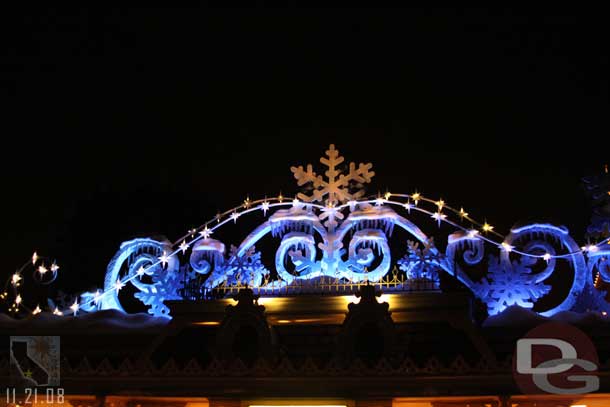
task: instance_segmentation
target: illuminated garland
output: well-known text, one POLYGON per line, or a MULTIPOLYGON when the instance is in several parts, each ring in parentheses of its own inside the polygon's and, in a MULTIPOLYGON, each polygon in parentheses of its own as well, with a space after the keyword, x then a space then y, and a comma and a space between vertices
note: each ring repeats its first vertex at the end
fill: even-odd
MULTIPOLYGON (((442 199, 434 200, 424 197, 420 193, 406 194, 396 194, 388 192, 382 197, 357 201, 350 201, 332 208, 338 211, 360 204, 369 204, 377 206, 386 205, 391 205, 403 208, 409 213, 413 210, 424 214, 435 220, 440 228, 440 223, 446 223, 466 233, 472 238, 476 238, 493 245, 507 252, 511 252, 524 256, 547 261, 558 259, 567 258, 576 254, 584 254, 596 252, 610 241, 610 237, 599 242, 582 247, 580 251, 561 254, 533 254, 519 250, 504 242, 498 242, 484 235, 488 233, 502 237, 487 222, 481 223, 474 220, 462 207, 458 210, 447 205, 442 199), (448 218, 444 210, 458 216, 461 222, 465 220, 481 229, 468 228, 448 218), (432 204, 436 207, 435 211, 423 209, 418 203, 425 202, 432 204), (402 201, 391 200, 392 197, 407 199, 402 201)), ((217 215, 212 219, 197 228, 189 230, 186 234, 172 243, 173 252, 165 253, 159 257, 157 261, 145 267, 141 267, 136 274, 117 281, 113 287, 103 292, 99 292, 92 300, 81 302, 76 301, 70 308, 62 311, 57 308, 52 312, 56 315, 77 314, 82 307, 96 303, 105 296, 114 291, 119 291, 129 282, 135 278, 143 276, 150 269, 160 265, 164 267, 172 257, 180 253, 184 254, 193 244, 202 239, 207 239, 217 230, 231 221, 235 223, 243 215, 261 210, 266 214, 272 208, 302 205, 324 210, 328 206, 312 203, 305 203, 295 198, 289 199, 281 195, 276 198, 267 198, 251 201, 248 197, 243 204, 217 215)), ((7 280, 4 291, 0 296, 4 301, 7 297, 6 286, 11 284, 15 298, 8 311, 16 313, 20 307, 34 315, 42 312, 39 305, 33 310, 24 305, 17 289, 20 285, 22 272, 30 265, 35 268, 34 275, 38 283, 49 284, 56 279, 59 268, 54 261, 48 269, 43 262, 36 269, 36 264, 43 259, 34 253, 32 259, 25 264, 7 280), (49 272, 50 279, 41 280, 49 272)))
MULTIPOLYGON (((117 293, 129 282, 135 285, 142 285, 134 279, 140 279, 145 275, 153 275, 159 265, 165 270, 179 253, 185 254, 196 243, 204 239, 207 245, 212 234, 229 222, 236 223, 241 216, 262 210, 265 217, 272 208, 290 207, 289 211, 276 211, 260 232, 256 240, 269 231, 271 218, 293 222, 295 213, 300 213, 301 219, 314 216, 318 229, 328 240, 324 255, 335 256, 339 253, 336 243, 344 235, 334 233, 343 216, 342 211, 349 208, 352 214, 356 208, 371 207, 380 209, 364 213, 360 210, 359 217, 370 223, 387 217, 392 222, 401 222, 402 227, 418 235, 420 240, 427 238, 417 227, 391 210, 385 211, 379 207, 390 206, 402 208, 410 215, 412 210, 431 217, 439 227, 444 223, 452 226, 464 234, 450 236, 448 251, 453 256, 464 240, 485 243, 498 247, 508 260, 508 252, 538 261, 542 259, 551 265, 536 279, 524 280, 524 284, 534 284, 526 289, 537 291, 536 296, 518 300, 530 308, 535 300, 549 290, 540 282, 552 272, 555 260, 587 255, 595 257, 602 247, 610 241, 610 237, 599 242, 560 254, 555 254, 552 246, 537 242, 530 242, 523 251, 513 246, 509 242, 521 233, 531 231, 549 231, 555 236, 567 236, 567 229, 547 225, 533 225, 516 229, 503 241, 494 240, 493 237, 505 238, 486 222, 480 223, 473 219, 463 208, 457 209, 446 204, 442 199, 434 200, 424 197, 421 193, 405 194, 386 193, 382 196, 363 198, 364 190, 351 191, 349 187, 351 181, 361 185, 370 182, 375 173, 371 171, 372 164, 349 164, 349 171, 344 174, 338 166, 345 160, 331 144, 324 157, 319 160, 329 169, 325 172, 326 179, 314 172, 311 165, 290 168, 300 186, 311 182, 313 191, 311 196, 300 193, 293 199, 283 197, 281 193, 277 198, 255 200, 245 199, 242 205, 219 214, 199 227, 191 230, 171 244, 161 246, 149 238, 125 243, 135 245, 143 242, 148 245, 155 244, 155 250, 164 247, 153 256, 148 255, 122 279, 119 273, 127 248, 119 252, 111 262, 113 273, 108 273, 104 291, 84 294, 66 310, 53 309, 55 315, 77 314, 81 308, 88 310, 97 305, 109 295, 113 295, 105 306, 120 309, 117 293), (319 218, 310 213, 311 208, 321 211, 319 218), (432 205, 433 210, 422 208, 420 202, 432 205), (461 225, 465 220, 473 226, 468 228, 461 225), (540 252, 545 247, 547 252, 539 254, 527 250, 540 252)), ((7 280, 4 292, 0 295, 0 299, 6 300, 8 284, 12 287, 14 299, 9 308, 10 312, 17 313, 21 307, 32 314, 41 313, 40 305, 33 310, 26 307, 18 290, 25 268, 30 265, 34 268, 34 280, 42 284, 49 284, 56 279, 59 266, 54 262, 48 267, 35 252, 31 259, 7 280)), ((502 307, 492 293, 499 291, 492 281, 473 282, 462 275, 462 280, 481 297, 487 298, 497 312, 502 307)), ((514 266, 508 262, 509 271, 497 261, 490 265, 497 280, 506 279, 506 272, 515 272, 521 278, 530 273, 524 264, 514 266)), ((360 232, 357 242, 376 244, 381 241, 385 250, 389 251, 385 234, 381 237, 379 229, 374 227, 360 232)), ((350 243, 350 259, 342 263, 344 267, 356 267, 359 271, 367 261, 365 249, 354 255, 359 243, 350 243)), ((315 262, 310 249, 304 249, 308 256, 299 251, 297 263, 311 268, 309 278, 317 276, 326 275, 315 262)), ((290 235, 288 245, 278 252, 282 258, 291 244, 313 245, 313 237, 300 235, 290 235)), ((464 261, 471 265, 481 260, 482 254, 464 253, 464 261)), ((216 240, 215 246, 202 249, 224 252, 224 245, 216 240)), ((584 287, 585 282, 581 276, 572 289, 584 287)), ((337 267, 336 259, 329 258, 326 267, 337 267)), ((384 267, 380 267, 380 273, 386 273, 389 260, 384 259, 384 267)), ((600 267, 597 258, 586 267, 600 267)), ((409 269, 408 260, 400 259, 399 263, 409 269)), ((578 267, 582 277, 585 263, 581 261, 578 267)), ((279 274, 283 264, 276 262, 276 266, 279 274)), ((210 270, 196 269, 198 273, 206 274, 210 270)), ((571 239, 568 247, 578 248, 571 239)), ((292 279, 283 269, 285 279, 292 279)), ((252 244, 242 250, 254 248, 252 244)), ((598 272, 595 283, 601 277, 598 272)), ((445 265, 445 271, 451 269, 445 265)))
POLYGON ((14 299, 8 309, 11 313, 18 313, 20 306, 27 311, 35 315, 43 311, 38 304, 34 310, 25 305, 18 289, 20 287, 24 272, 30 265, 33 269, 33 279, 39 284, 48 285, 55 281, 58 275, 59 267, 54 260, 48 268, 44 261, 49 258, 39 256, 35 251, 30 259, 25 263, 13 274, 6 280, 3 291, 0 295, 0 299, 4 301, 8 298, 8 292, 9 286, 13 293, 14 299))

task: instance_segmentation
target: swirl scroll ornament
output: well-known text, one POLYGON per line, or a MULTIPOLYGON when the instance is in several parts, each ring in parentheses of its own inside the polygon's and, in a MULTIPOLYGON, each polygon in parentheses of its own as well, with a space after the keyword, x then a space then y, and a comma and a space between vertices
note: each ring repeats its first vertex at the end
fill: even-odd
POLYGON ((316 248, 314 239, 312 235, 300 232, 292 232, 285 235, 282 239, 280 246, 276 252, 275 261, 277 274, 286 284, 290 284, 299 276, 305 273, 313 278, 321 275, 321 266, 315 262, 316 248), (286 263, 289 257, 295 268, 292 273, 286 269, 286 263))
POLYGON ((149 238, 138 238, 124 243, 108 265, 105 281, 103 294, 92 292, 81 294, 81 299, 87 306, 81 308, 85 311, 93 311, 97 309, 114 309, 125 312, 119 298, 119 290, 123 285, 122 281, 129 281, 139 291, 133 296, 149 306, 148 313, 157 316, 169 317, 169 309, 164 304, 165 300, 182 298, 177 294, 181 284, 181 279, 178 272, 179 262, 175 257, 168 258, 165 267, 157 261, 162 255, 171 251, 171 244, 167 241, 160 241, 149 238), (146 275, 151 283, 145 283, 140 279, 146 275), (122 286, 117 289, 112 289, 118 285, 122 286), (121 275, 126 269, 125 276, 121 275))
POLYGON ((532 308, 537 301, 550 292, 551 287, 543 283, 555 272, 557 261, 561 259, 568 261, 574 271, 574 278, 568 294, 561 303, 539 314, 550 315, 571 309, 575 304, 578 297, 588 283, 586 262, 578 247, 565 228, 546 224, 534 224, 513 229, 500 246, 501 251, 498 257, 489 255, 488 273, 480 282, 474 282, 466 275, 460 263, 471 266, 482 262, 484 255, 483 241, 474 233, 466 233, 460 232, 450 235, 446 253, 459 279, 479 297, 488 307, 488 314, 493 315, 499 313, 509 306, 516 305, 526 308, 532 308), (527 253, 534 256, 525 256, 511 253, 514 246, 519 246, 522 253, 527 253), (542 270, 534 272, 540 262, 543 266, 542 270), (563 257, 557 254, 563 252, 571 253, 563 257))
MULTIPOLYGON (((535 283, 541 283, 549 277, 554 272, 556 264, 555 252, 557 247, 558 251, 572 253, 563 260, 567 260, 574 272, 574 278, 568 294, 562 302, 556 306, 539 314, 549 316, 561 311, 568 311, 573 307, 579 295, 591 279, 587 272, 586 260, 575 241, 571 238, 566 228, 547 224, 533 224, 522 227, 514 228, 504 241, 511 246, 518 242, 525 243, 525 252, 544 252, 551 255, 547 260, 541 259, 537 261, 546 261, 547 264, 543 271, 535 275, 535 283)), ((505 263, 509 262, 509 252, 504 250, 501 254, 501 261, 505 263)))

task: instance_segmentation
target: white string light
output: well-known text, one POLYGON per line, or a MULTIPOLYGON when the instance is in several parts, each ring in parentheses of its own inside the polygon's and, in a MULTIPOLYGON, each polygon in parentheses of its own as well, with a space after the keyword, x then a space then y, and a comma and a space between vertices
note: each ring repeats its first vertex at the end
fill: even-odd
POLYGON ((163 267, 164 267, 168 264, 170 256, 167 255, 166 251, 163 251, 163 254, 158 258, 162 266, 163 267))
POLYGON ((239 218, 240 214, 237 212, 233 212, 231 215, 231 219, 232 219, 234 223, 236 223, 238 218, 239 218))
POLYGON ((265 216, 266 216, 267 212, 268 211, 270 206, 269 202, 265 200, 261 205, 261 209, 262 209, 265 216))
POLYGON ((189 244, 186 243, 186 240, 182 240, 184 241, 180 244, 179 248, 182 252, 184 254, 187 250, 189 248, 189 244))
POLYGON ((78 311, 80 307, 78 301, 79 300, 75 300, 75 301, 70 307, 70 308, 73 312, 74 316, 76 316, 78 311))
POLYGON ((507 252, 511 252, 514 248, 514 246, 512 246, 506 242, 502 242, 500 246, 501 249, 507 252))
POLYGON ((124 282, 123 283, 120 279, 120 277, 114 285, 114 288, 117 292, 121 290, 125 285, 124 282))

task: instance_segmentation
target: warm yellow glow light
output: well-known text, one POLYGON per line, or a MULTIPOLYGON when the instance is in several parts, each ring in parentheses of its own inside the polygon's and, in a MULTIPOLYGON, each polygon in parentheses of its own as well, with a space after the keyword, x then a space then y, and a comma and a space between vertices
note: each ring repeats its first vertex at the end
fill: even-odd
POLYGON ((350 295, 348 296, 341 296, 345 303, 345 307, 346 307, 351 303, 355 303, 355 304, 359 303, 360 299, 361 298, 354 296, 356 295, 350 295))
POLYGON ((249 405, 249 407, 348 407, 345 405, 249 405))
POLYGON ((257 302, 260 305, 267 305, 265 306, 271 305, 278 302, 278 299, 275 297, 262 297, 258 299, 257 302))
POLYGON ((389 295, 385 294, 383 294, 377 298, 379 303, 388 302, 388 304, 390 299, 389 295))
POLYGON ((197 322, 192 323, 195 325, 212 326, 220 325, 220 322, 216 321, 201 321, 197 322))

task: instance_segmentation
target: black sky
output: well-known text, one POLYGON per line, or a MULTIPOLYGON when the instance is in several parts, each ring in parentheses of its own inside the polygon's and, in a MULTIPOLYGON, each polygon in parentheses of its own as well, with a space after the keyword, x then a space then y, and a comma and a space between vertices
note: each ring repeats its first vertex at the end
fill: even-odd
POLYGON ((191 9, 32 9, 2 13, 4 36, 0 62, 5 102, 2 137, 3 276, 11 273, 35 251, 56 257, 62 268, 62 279, 76 287, 101 283, 106 265, 122 241, 137 236, 163 233, 171 240, 245 199, 297 192, 289 166, 315 162, 332 141, 349 160, 373 163, 377 175, 369 191, 420 191, 431 197, 439 197, 506 232, 516 221, 549 220, 565 224, 580 242, 590 214, 579 180, 582 176, 599 172, 608 158, 608 24, 596 9, 468 9, 224 9, 204 7, 191 9))

